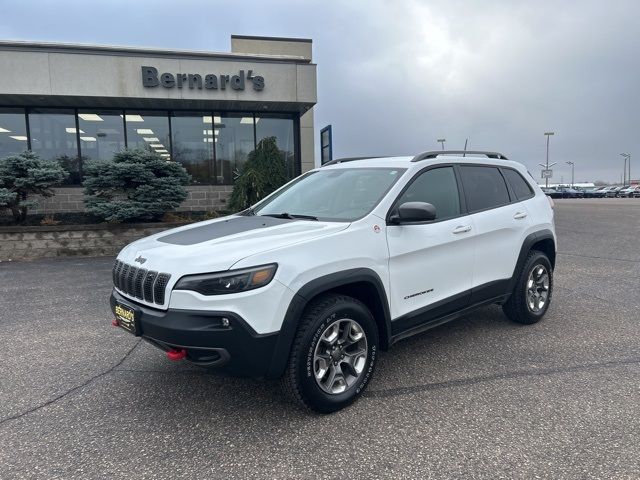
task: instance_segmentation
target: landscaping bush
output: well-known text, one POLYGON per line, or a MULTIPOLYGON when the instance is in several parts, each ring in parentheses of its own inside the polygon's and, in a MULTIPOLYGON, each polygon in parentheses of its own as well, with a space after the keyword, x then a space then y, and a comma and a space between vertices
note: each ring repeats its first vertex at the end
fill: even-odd
POLYGON ((287 182, 286 167, 282 154, 276 145, 276 137, 266 137, 259 142, 255 150, 249 153, 247 160, 241 170, 238 178, 236 179, 229 203, 230 210, 236 212, 247 208, 274 191, 287 182))
POLYGON ((30 195, 39 195, 43 197, 52 197, 54 193, 51 187, 60 184, 69 174, 56 162, 43 160, 37 155, 29 151, 17 155, 13 155, 0 159, 0 209, 7 209, 11 211, 15 222, 23 222, 27 216, 28 209, 38 207, 38 201, 29 198, 30 195))
POLYGON ((121 222, 141 220, 160 220, 166 212, 176 209, 187 197, 186 187, 191 177, 181 165, 173 161, 166 160, 157 153, 140 149, 126 150, 116 154, 111 161, 90 161, 85 167, 85 203, 87 211, 109 222, 121 222))

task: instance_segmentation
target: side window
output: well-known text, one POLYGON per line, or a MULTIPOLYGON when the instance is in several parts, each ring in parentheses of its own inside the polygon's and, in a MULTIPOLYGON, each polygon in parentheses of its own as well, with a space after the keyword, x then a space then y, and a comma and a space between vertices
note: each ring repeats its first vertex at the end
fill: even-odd
POLYGON ((514 170, 505 168, 502 171, 507 181, 510 185, 516 196, 517 200, 524 200, 533 196, 533 191, 531 187, 527 181, 523 178, 521 174, 514 170))
POLYGON ((429 203, 433 204, 436 209, 436 220, 454 217, 460 214, 460 206, 458 190, 454 171, 452 167, 442 167, 429 170, 421 174, 415 179, 401 196, 396 204, 399 205, 406 202, 417 201, 429 203))
POLYGON ((473 212, 496 207, 510 203, 510 199, 507 187, 503 178, 498 168, 487 166, 468 166, 460 166, 460 168, 469 211, 473 212))

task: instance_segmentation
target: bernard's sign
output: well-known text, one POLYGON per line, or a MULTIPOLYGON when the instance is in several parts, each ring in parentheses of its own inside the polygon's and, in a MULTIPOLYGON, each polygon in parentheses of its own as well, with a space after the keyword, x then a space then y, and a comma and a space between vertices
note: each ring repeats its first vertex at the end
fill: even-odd
POLYGON ((265 85, 264 77, 253 74, 253 70, 248 70, 245 75, 245 70, 240 70, 237 75, 211 74, 204 75, 188 73, 169 73, 167 72, 159 74, 157 68, 150 66, 141 66, 142 86, 151 88, 159 86, 166 88, 179 88, 221 90, 225 90, 229 88, 233 90, 245 90, 245 85, 250 84, 254 90, 259 91, 263 90, 265 85))

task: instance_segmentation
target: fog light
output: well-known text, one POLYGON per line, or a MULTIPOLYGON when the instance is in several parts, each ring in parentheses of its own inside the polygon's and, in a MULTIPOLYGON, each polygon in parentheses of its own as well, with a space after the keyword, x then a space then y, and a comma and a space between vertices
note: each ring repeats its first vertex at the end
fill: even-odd
POLYGON ((221 319, 222 325, 222 326, 226 328, 230 326, 229 325, 230 323, 228 318, 224 317, 221 319))

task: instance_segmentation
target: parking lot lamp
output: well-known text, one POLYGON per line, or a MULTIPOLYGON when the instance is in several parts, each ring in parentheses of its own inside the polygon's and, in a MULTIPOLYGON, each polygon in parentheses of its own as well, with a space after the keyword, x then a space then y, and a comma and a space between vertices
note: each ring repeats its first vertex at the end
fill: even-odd
POLYGON ((629 153, 621 153, 620 155, 624 157, 625 162, 624 167, 624 180, 623 185, 626 185, 627 181, 628 181, 630 185, 631 179, 631 173, 630 162, 631 154, 629 153), (627 174, 627 162, 628 164, 628 177, 627 174))
POLYGON ((444 144, 446 140, 447 139, 442 138, 440 139, 438 139, 437 142, 441 143, 442 147, 443 152, 444 150, 444 144))
POLYGON ((574 162, 570 161, 567 161, 566 163, 571 166, 571 188, 575 187, 574 186, 574 166, 575 166, 574 162))
MULTIPOLYGON (((550 169, 549 168, 549 137, 555 134, 554 132, 546 132, 543 134, 547 137, 546 154, 546 170, 550 169)), ((545 187, 548 188, 548 178, 546 178, 545 181, 545 187)))

